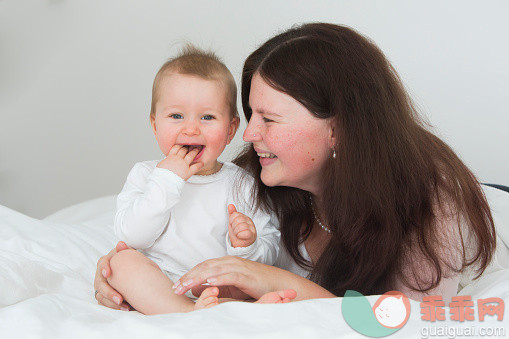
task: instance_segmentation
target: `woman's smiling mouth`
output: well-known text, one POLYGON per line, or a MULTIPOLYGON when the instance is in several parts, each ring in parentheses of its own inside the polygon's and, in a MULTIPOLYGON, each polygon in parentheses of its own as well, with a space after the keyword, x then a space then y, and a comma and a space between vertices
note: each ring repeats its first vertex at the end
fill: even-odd
POLYGON ((259 157, 259 161, 262 166, 267 166, 272 164, 278 160, 276 159, 278 159, 276 155, 270 152, 264 150, 258 149, 255 148, 255 151, 259 157))
POLYGON ((258 156, 262 158, 276 158, 276 156, 274 154, 270 153, 257 153, 258 156))

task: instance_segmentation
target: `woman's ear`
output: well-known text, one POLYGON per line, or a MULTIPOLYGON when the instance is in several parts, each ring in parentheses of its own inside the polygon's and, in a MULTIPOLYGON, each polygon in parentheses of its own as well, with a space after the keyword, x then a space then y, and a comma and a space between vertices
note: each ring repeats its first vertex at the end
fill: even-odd
POLYGON ((150 124, 151 124, 154 135, 156 135, 156 128, 155 119, 155 115, 151 114, 150 117, 150 124))
POLYGON ((228 133, 228 137, 227 144, 228 144, 231 142, 235 135, 240 123, 240 121, 239 117, 235 117, 231 120, 228 133))
POLYGON ((337 129, 333 120, 331 120, 329 124, 329 136, 328 134, 329 147, 332 149, 334 149, 337 144, 337 129))

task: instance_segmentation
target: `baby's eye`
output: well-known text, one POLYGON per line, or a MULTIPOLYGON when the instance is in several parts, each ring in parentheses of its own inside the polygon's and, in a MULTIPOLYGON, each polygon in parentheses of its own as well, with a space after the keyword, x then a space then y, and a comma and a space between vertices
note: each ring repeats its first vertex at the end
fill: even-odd
POLYGON ((168 116, 174 119, 183 119, 183 118, 182 114, 176 113, 172 114, 171 114, 168 116))
POLYGON ((201 118, 204 120, 213 120, 214 118, 214 116, 210 115, 206 115, 201 118))

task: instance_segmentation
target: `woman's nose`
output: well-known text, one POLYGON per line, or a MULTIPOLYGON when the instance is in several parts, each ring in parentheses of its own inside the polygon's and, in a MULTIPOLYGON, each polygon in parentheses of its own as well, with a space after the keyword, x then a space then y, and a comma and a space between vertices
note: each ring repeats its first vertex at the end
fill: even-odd
POLYGON ((261 135, 260 130, 261 130, 255 122, 255 119, 251 118, 249 121, 247 126, 243 134, 243 140, 247 142, 253 142, 260 141, 261 139, 261 135))

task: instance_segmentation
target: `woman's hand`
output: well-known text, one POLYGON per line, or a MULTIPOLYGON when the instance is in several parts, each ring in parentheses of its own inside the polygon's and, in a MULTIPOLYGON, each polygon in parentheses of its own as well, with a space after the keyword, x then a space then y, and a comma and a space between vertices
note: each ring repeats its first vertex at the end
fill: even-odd
POLYGON ((290 273, 281 269, 249 260, 234 256, 226 256, 224 257, 207 260, 199 264, 184 275, 173 286, 176 294, 183 294, 193 287, 193 293, 199 295, 199 291, 203 289, 202 284, 207 283, 212 286, 221 286, 229 288, 220 288, 220 297, 233 297, 237 299, 244 299, 248 296, 258 299, 266 293, 279 290, 275 283, 280 272, 290 273))
POLYGON ((110 260, 117 252, 130 248, 123 242, 119 242, 116 246, 116 248, 111 251, 106 255, 100 258, 98 262, 94 281, 95 293, 95 297, 99 304, 110 308, 128 311, 130 307, 127 303, 123 302, 123 298, 122 295, 112 288, 108 283, 107 278, 111 275, 110 260))

